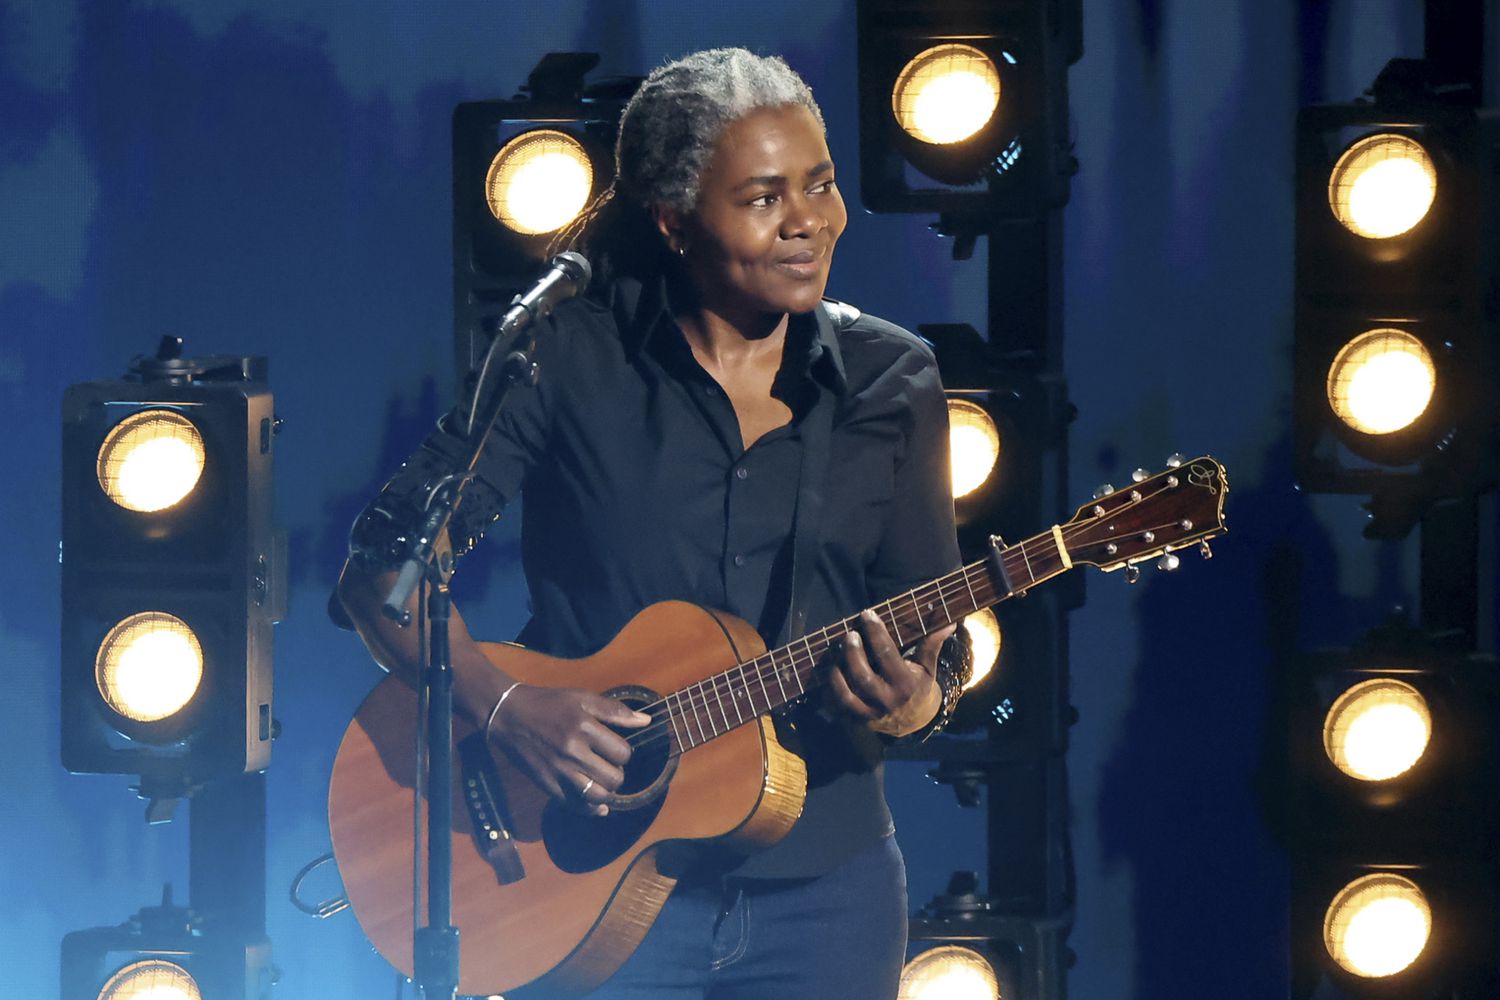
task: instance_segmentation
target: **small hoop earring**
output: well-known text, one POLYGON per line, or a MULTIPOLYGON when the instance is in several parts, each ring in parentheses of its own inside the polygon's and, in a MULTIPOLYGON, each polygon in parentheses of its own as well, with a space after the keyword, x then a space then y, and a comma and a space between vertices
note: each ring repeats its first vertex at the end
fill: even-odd
POLYGON ((677 254, 681 257, 685 257, 685 247, 679 246, 676 250, 677 254))

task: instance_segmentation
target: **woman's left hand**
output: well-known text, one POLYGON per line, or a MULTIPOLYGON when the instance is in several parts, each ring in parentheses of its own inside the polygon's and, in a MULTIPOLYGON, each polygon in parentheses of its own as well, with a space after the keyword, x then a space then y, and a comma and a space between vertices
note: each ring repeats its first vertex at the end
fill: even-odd
POLYGON ((858 630, 847 633, 841 653, 833 662, 829 682, 832 702, 845 713, 867 723, 872 729, 895 737, 919 730, 935 716, 941 703, 941 691, 935 679, 937 658, 942 644, 954 633, 957 625, 950 625, 926 636, 915 646, 914 659, 905 659, 885 626, 871 610, 861 613, 858 630))

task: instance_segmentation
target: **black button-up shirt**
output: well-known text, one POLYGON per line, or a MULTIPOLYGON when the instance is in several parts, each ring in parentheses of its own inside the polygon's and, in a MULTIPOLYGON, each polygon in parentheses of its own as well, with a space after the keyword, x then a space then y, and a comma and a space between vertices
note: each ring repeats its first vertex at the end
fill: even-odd
MULTIPOLYGON (((450 532, 460 552, 469 547, 510 498, 522 493, 522 556, 533 612, 518 641, 554 655, 577 658, 602 648, 640 610, 656 601, 684 600, 730 612, 754 625, 770 647, 787 640, 795 512, 810 490, 821 490, 812 559, 796 604, 812 630, 956 568, 958 561, 950 488, 946 406, 932 354, 918 337, 867 315, 836 325, 824 307, 790 320, 776 391, 793 409, 793 420, 744 448, 732 402, 693 356, 668 307, 666 290, 621 280, 606 303, 585 298, 564 304, 535 332, 541 384, 511 392, 450 532), (811 444, 828 462, 803 480, 803 452, 811 444)), ((744 864, 741 874, 780 877, 820 874, 891 831, 881 787, 880 740, 862 726, 804 709, 777 724, 809 764, 809 795, 803 816, 783 841, 744 864)), ((388 499, 412 493, 461 451, 462 414, 450 414, 387 489, 388 499)))

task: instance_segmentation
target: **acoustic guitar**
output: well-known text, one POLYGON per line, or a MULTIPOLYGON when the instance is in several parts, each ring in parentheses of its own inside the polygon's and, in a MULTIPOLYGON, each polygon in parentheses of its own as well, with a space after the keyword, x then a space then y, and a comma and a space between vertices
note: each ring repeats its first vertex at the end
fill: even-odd
MULTIPOLYGON (((805 765, 776 741, 770 714, 803 698, 821 681, 820 660, 857 622, 853 615, 768 652, 753 627, 731 615, 681 602, 665 602, 643 609, 603 650, 583 659, 563 660, 507 644, 481 644, 487 656, 510 676, 531 685, 584 688, 616 698, 654 720, 643 729, 623 731, 633 748, 624 783, 605 817, 591 816, 547 797, 503 752, 496 752, 470 724, 455 719, 455 807, 450 830, 453 852, 453 923, 461 929, 460 993, 571 996, 593 989, 619 968, 645 935, 695 850, 706 845, 748 853, 785 835, 800 814, 805 794, 805 765)), ((1135 575, 1139 562, 1158 557, 1175 566, 1175 550, 1199 544, 1224 531, 1225 470, 1215 459, 1201 456, 1087 503, 1067 522, 1011 546, 993 538, 989 556, 874 607, 900 647, 1083 563, 1135 575)), ((414 750, 419 720, 417 693, 401 680, 388 676, 364 701, 344 736, 334 766, 328 803, 332 843, 350 903, 373 946, 397 969, 412 974, 413 889, 423 890, 412 871, 414 750)))

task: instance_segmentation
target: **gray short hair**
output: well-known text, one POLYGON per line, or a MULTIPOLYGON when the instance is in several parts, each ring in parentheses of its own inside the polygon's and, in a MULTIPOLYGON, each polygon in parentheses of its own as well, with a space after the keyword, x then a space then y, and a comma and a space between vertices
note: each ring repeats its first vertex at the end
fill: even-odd
POLYGON ((827 128, 807 83, 778 56, 760 57, 742 48, 720 48, 696 52, 653 70, 624 109, 616 148, 617 188, 627 199, 643 206, 660 203, 688 213, 697 205, 700 178, 726 125, 757 109, 799 105, 809 110, 821 128, 827 128))

